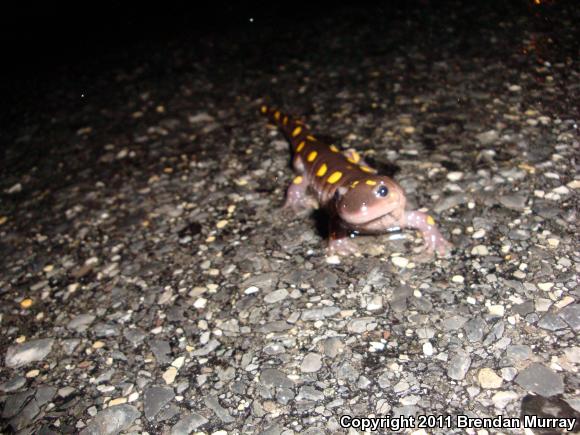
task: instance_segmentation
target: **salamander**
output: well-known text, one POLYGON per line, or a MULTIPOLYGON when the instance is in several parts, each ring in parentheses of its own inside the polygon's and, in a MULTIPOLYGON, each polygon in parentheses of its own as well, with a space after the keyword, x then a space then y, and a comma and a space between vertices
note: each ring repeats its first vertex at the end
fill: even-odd
POLYGON ((400 185, 389 177, 379 174, 353 149, 342 151, 335 146, 326 144, 318 140, 301 120, 294 118, 266 105, 261 105, 260 112, 282 131, 290 143, 293 154, 292 164, 296 174, 287 191, 285 207, 298 211, 312 206, 312 195, 316 199, 319 205, 327 210, 330 218, 328 252, 343 255, 352 254, 358 251, 350 236, 355 233, 368 234, 376 234, 404 228, 414 228, 422 234, 425 246, 425 253, 444 255, 450 251, 452 246, 440 233, 433 217, 423 212, 406 210, 406 196, 400 185))

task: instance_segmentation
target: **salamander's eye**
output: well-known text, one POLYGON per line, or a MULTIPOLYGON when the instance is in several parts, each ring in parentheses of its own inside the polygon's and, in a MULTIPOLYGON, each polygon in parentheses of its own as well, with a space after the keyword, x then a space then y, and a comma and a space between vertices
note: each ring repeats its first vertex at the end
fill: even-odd
POLYGON ((376 192, 377 196, 384 197, 385 197, 388 195, 389 191, 387 187, 383 185, 381 185, 377 190, 376 192))

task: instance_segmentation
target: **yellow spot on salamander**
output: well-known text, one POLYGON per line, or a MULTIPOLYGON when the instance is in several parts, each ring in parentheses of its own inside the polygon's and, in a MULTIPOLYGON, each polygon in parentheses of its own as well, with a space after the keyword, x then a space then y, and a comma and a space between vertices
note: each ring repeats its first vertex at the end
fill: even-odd
POLYGON ((303 180, 303 177, 301 176, 297 176, 293 179, 293 183, 296 184, 301 184, 303 180))
POLYGON ((274 117, 276 121, 279 121, 281 114, 279 111, 277 111, 274 113, 274 117))
POLYGON ((336 171, 329 176, 327 180, 328 183, 333 184, 339 181, 341 178, 343 174, 339 171, 336 171))
POLYGON ((312 135, 308 135, 307 138, 308 140, 312 141, 316 141, 316 138, 312 135))
POLYGON ((355 151, 353 151, 348 159, 348 161, 354 164, 357 164, 360 160, 361 159, 360 154, 359 154, 355 151))
POLYGON ((285 116, 283 120, 283 125, 286 126, 288 122, 288 116, 285 116))
POLYGON ((315 151, 313 151, 308 154, 307 159, 308 162, 312 162, 316 159, 317 155, 317 152, 315 151))
POLYGON ((330 147, 329 147, 332 152, 339 152, 339 149, 334 145, 330 145, 330 147))
POLYGON ((296 152, 301 152, 305 145, 306 144, 305 141, 303 141, 299 143, 296 149, 296 152))
POLYGON ((369 173, 373 173, 374 171, 373 169, 367 166, 361 165, 358 167, 363 171, 369 173))
POLYGON ((261 113, 265 114, 266 112, 267 114, 268 108, 266 105, 262 105, 260 111, 261 109, 261 113))
POLYGON ((302 128, 301 126, 297 126, 293 131, 292 133, 292 137, 296 137, 302 132, 302 128))
POLYGON ((426 220, 429 225, 435 225, 435 221, 432 216, 428 215, 426 220))
POLYGON ((368 178, 365 182, 365 184, 370 185, 368 186, 372 186, 377 185, 377 182, 373 180, 369 179, 368 178))
POLYGON ((359 183, 361 181, 357 180, 353 182, 352 182, 350 186, 351 188, 355 188, 359 183))
POLYGON ((316 173, 316 176, 320 177, 324 176, 327 171, 327 166, 324 162, 318 169, 316 173))

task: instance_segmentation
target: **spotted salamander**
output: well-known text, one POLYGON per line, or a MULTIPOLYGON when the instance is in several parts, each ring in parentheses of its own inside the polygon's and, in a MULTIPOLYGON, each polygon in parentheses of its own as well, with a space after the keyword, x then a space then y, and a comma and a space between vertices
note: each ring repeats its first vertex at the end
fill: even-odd
POLYGON ((311 207, 312 193, 320 206, 326 209, 330 217, 329 242, 328 249, 329 253, 350 254, 358 252, 350 237, 353 233, 376 234, 404 228, 413 228, 421 232, 425 243, 425 253, 444 255, 450 251, 451 245, 438 230, 432 216, 419 211, 405 211, 406 198, 402 187, 389 177, 377 174, 354 149, 349 149, 341 152, 336 146, 324 144, 311 134, 305 124, 298 119, 286 115, 263 104, 260 109, 261 114, 265 116, 285 134, 291 144, 293 152, 293 166, 297 174, 287 191, 285 207, 298 210, 311 207))

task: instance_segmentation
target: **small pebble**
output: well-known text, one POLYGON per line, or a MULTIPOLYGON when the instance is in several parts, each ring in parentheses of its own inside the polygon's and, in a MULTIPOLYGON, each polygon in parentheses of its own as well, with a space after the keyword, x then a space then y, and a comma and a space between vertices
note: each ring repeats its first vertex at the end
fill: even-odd
POLYGON ((454 275, 451 279, 451 281, 455 283, 462 284, 464 283, 465 279, 463 276, 459 275, 454 275))
POLYGON ((193 305, 195 308, 202 309, 206 307, 208 300, 205 298, 198 298, 194 303, 193 305))
POLYGON ((492 396, 492 401, 495 407, 499 409, 503 409, 511 402, 516 400, 520 397, 516 392, 512 391, 499 391, 492 396))
POLYGON ((451 181, 458 181, 464 178, 464 173, 462 172, 456 171, 452 171, 454 172, 449 172, 447 175, 447 179, 451 181))
POLYGON ((545 282, 543 283, 538 283, 537 285, 540 290, 547 291, 551 290, 554 285, 554 283, 550 282, 545 282))
POLYGON ((288 297, 289 293, 286 289, 280 289, 271 292, 267 294, 264 298, 264 302, 268 303, 269 304, 273 304, 282 301, 288 297))
POLYGON ((483 229, 479 229, 472 234, 472 238, 476 239, 480 239, 484 237, 485 237, 486 233, 487 232, 483 229))
POLYGON ((127 398, 123 397, 121 397, 112 400, 108 402, 108 406, 113 406, 122 404, 127 403, 127 398))
POLYGON ((464 379, 471 364, 471 359, 468 354, 462 353, 457 354, 450 359, 447 371, 447 375, 451 378, 455 380, 460 380, 464 379))
POLYGON ((341 258, 337 255, 326 256, 326 263, 336 265, 341 263, 340 259, 341 258))
POLYGON ((489 253, 488 248, 484 245, 476 245, 476 246, 472 248, 471 253, 473 255, 481 256, 485 256, 489 255, 489 253))
POLYGON ((502 305, 497 304, 493 305, 488 306, 488 312, 492 315, 498 317, 503 317, 505 313, 505 307, 502 305))
POLYGON ((259 288, 255 286, 250 286, 244 290, 244 294, 248 295, 251 294, 255 293, 259 291, 259 288))
POLYGON ((401 268, 405 268, 408 266, 409 262, 409 261, 407 258, 399 256, 395 256, 397 257, 392 257, 392 259, 391 260, 394 265, 401 268))
POLYGON ((305 373, 311 373, 316 372, 320 370, 322 366, 322 356, 317 353, 308 353, 305 357, 300 367, 301 371, 305 373))
POLYGON ((165 382, 165 383, 169 385, 173 383, 177 375, 178 371, 177 367, 171 366, 164 372, 162 376, 165 382))
POLYGON ((488 368, 482 368, 478 373, 478 380, 482 388, 487 389, 495 389, 500 388, 503 382, 503 379, 495 373, 492 369, 488 368))
POLYGON ((20 306, 25 309, 26 309, 30 308, 33 304, 33 303, 32 299, 28 298, 26 298, 20 302, 20 306))

